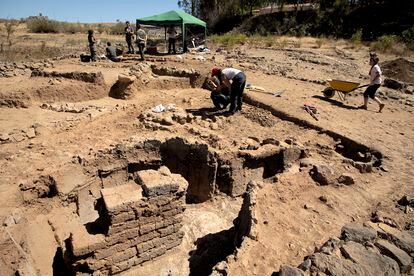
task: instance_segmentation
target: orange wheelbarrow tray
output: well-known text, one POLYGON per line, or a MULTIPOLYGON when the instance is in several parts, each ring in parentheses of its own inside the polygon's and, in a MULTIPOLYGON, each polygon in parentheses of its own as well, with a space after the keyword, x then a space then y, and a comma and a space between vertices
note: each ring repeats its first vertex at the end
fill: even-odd
POLYGON ((365 87, 369 85, 370 84, 360 86, 360 83, 338 80, 329 80, 326 82, 330 85, 322 91, 325 97, 327 98, 331 98, 334 96, 336 91, 337 91, 339 96, 342 101, 344 101, 346 97, 346 94, 351 92, 359 88, 365 87))

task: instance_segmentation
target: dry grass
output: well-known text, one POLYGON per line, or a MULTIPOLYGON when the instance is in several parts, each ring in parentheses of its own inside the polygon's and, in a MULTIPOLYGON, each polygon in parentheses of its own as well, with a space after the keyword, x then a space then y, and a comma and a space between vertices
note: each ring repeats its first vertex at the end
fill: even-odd
MULTIPOLYGON (((0 49, 0 61, 17 61, 36 60, 56 57, 61 55, 85 52, 88 52, 88 47, 87 34, 78 33, 74 34, 58 33, 51 33, 47 34, 37 33, 29 33, 26 24, 19 24, 12 38, 13 42, 11 46, 7 42, 7 36, 3 29, 5 27, 0 24, 0 46, 3 45, 2 49, 0 49)), ((112 35, 104 33, 105 34, 96 34, 96 38, 99 40, 101 45, 105 45, 107 41, 111 41, 113 43, 121 43, 125 44, 125 40, 123 35, 112 35)))

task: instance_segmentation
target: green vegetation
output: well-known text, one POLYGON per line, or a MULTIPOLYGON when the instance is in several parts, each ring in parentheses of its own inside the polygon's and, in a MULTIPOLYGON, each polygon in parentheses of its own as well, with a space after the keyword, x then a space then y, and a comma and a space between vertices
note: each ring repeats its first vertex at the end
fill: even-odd
POLYGON ((352 43, 358 46, 361 44, 362 40, 362 29, 358 29, 357 32, 356 32, 352 35, 351 39, 350 39, 352 43))
POLYGON ((95 29, 98 33, 121 34, 123 33, 124 23, 120 22, 113 26, 106 26, 102 24, 97 24, 96 27, 94 25, 90 24, 77 23, 63 22, 52 20, 45 16, 34 16, 36 17, 31 17, 26 21, 27 27, 31 33, 67 33, 71 34, 80 33, 86 33, 90 29, 95 29))
POLYGON ((379 37, 376 42, 373 43, 372 48, 375 50, 385 52, 391 50, 395 45, 398 40, 398 37, 394 35, 384 35, 380 37, 379 37))
POLYGON ((109 32, 110 34, 119 35, 123 34, 124 32, 125 27, 125 23, 123 22, 119 22, 114 25, 110 27, 109 32))
POLYGON ((40 16, 38 16, 27 20, 27 26, 30 32, 37 33, 56 33, 60 32, 60 25, 58 21, 50 20, 46 17, 40 16))
POLYGON ((236 34, 226 33, 228 34, 220 35, 212 35, 210 38, 210 39, 213 43, 222 45, 226 47, 233 47, 237 44, 243 44, 246 42, 247 38, 248 37, 244 34, 236 34))
POLYGON ((414 50, 414 26, 412 26, 412 27, 402 32, 402 36, 401 34, 402 40, 410 50, 414 50))

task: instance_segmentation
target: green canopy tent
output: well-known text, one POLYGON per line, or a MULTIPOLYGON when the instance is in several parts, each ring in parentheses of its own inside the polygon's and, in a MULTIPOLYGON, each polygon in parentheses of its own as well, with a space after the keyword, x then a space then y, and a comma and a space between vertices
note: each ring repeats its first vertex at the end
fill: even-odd
POLYGON ((204 27, 205 35, 206 37, 206 22, 203 21, 193 16, 182 11, 177 11, 173 10, 175 11, 171 11, 164 13, 160 14, 139 19, 136 20, 137 25, 138 24, 156 26, 164 26, 165 30, 165 40, 166 38, 166 30, 167 26, 172 25, 181 26, 182 30, 183 42, 183 47, 184 53, 186 50, 185 42, 187 37, 187 25, 195 25, 199 26, 204 27))

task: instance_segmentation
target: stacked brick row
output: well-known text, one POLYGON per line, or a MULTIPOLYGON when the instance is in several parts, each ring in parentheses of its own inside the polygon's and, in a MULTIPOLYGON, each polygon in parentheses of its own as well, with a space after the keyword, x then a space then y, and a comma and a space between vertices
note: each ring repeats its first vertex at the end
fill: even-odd
POLYGON ((73 258, 72 266, 75 272, 84 272, 96 275, 109 275, 116 274, 153 259, 164 254, 169 250, 180 245, 184 234, 180 230, 182 226, 182 214, 185 208, 185 194, 188 184, 180 175, 171 174, 164 166, 159 171, 151 170, 137 172, 135 176, 135 182, 101 190, 104 206, 104 219, 107 225, 106 233, 95 235, 72 233, 70 241, 73 258))

